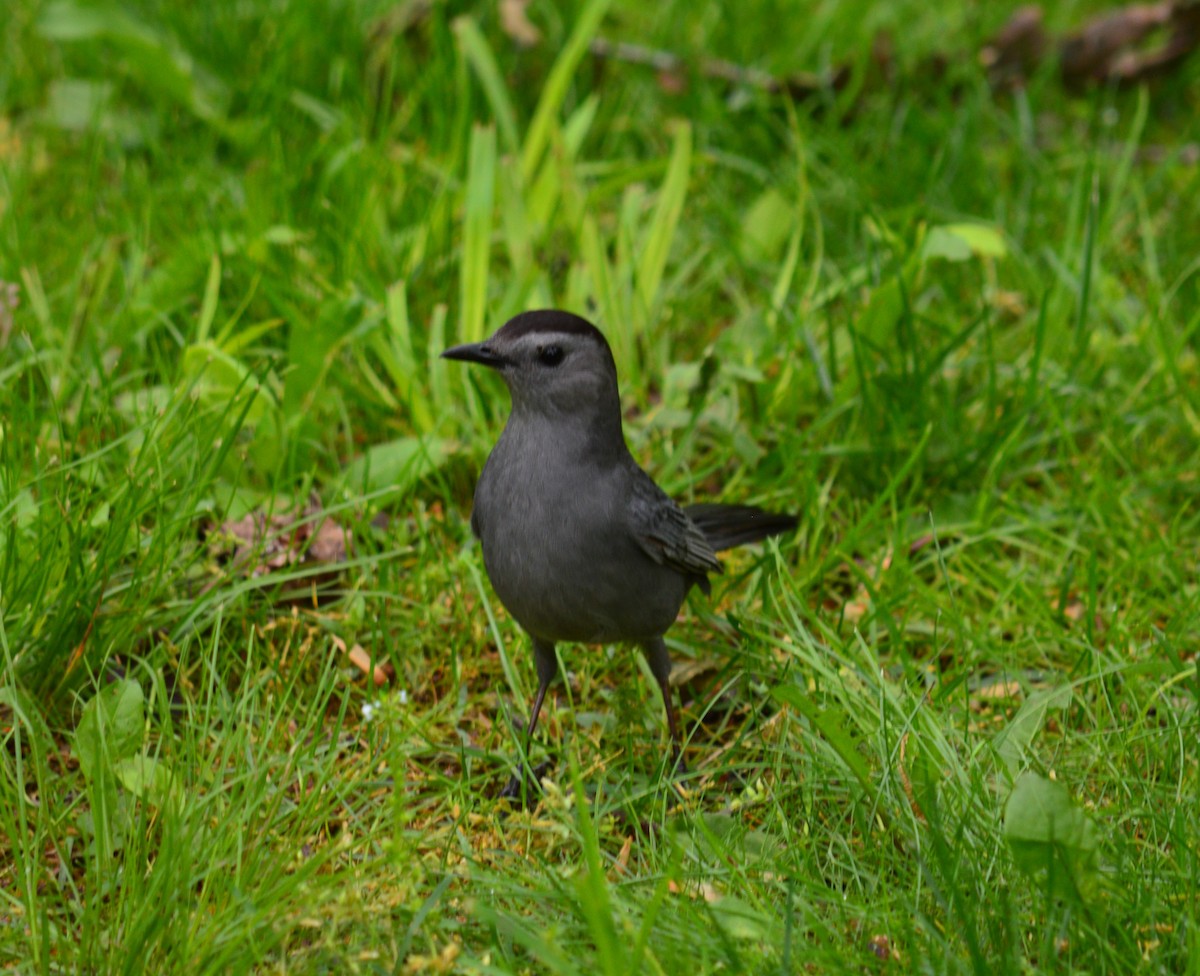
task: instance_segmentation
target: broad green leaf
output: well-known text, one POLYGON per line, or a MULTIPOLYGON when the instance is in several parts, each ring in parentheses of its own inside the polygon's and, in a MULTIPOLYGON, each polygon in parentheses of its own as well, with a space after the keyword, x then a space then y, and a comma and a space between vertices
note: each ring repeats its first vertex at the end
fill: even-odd
POLYGON ((141 747, 144 734, 144 697, 140 685, 132 679, 124 679, 105 686, 87 702, 75 732, 74 751, 86 778, 94 779, 101 768, 136 754, 141 747))
POLYGON ((773 689, 772 694, 777 700, 794 708, 810 721, 826 740, 870 795, 874 795, 876 790, 870 769, 859 751, 854 738, 844 722, 844 717, 838 709, 831 707, 821 708, 795 684, 784 684, 773 689))
POLYGON ((1005 258, 1008 253, 1007 246, 1000 231, 992 226, 980 223, 958 223, 932 227, 925 238, 921 251, 922 259, 926 261, 936 258, 957 262, 966 261, 973 257, 999 259, 1005 258))
POLYGON ((349 465, 345 473, 346 484, 353 490, 368 493, 392 486, 399 494, 404 494, 421 478, 440 467, 450 454, 446 440, 430 437, 405 437, 373 446, 349 465))
POLYGON ((153 757, 144 755, 137 755, 116 761, 113 766, 113 772, 120 784, 140 799, 159 807, 169 806, 177 810, 182 804, 183 794, 172 773, 165 764, 153 757))
POLYGON ((210 342, 190 346, 184 352, 182 370, 185 381, 194 383, 206 405, 224 409, 234 397, 251 397, 252 401, 245 415, 245 423, 258 425, 274 406, 274 400, 269 391, 245 364, 210 342))
POLYGON ((66 131, 79 132, 92 130, 105 131, 106 127, 105 120, 112 106, 114 86, 108 82, 95 82, 79 79, 57 79, 48 89, 44 112, 42 116, 47 123, 66 131))
POLYGON ((1062 710, 1070 705, 1074 694, 1069 684, 1060 687, 1036 692, 1027 699, 1010 722, 993 737, 993 747, 1006 766, 1010 774, 1015 777, 1023 763, 1033 740, 1044 725, 1047 713, 1051 710, 1062 710))
POLYGON ((885 345, 889 343, 905 309, 904 297, 898 279, 893 277, 880 284, 871 294, 866 307, 859 317, 856 328, 859 333, 878 345, 885 345))
POLYGON ((1028 875, 1047 884, 1053 896, 1087 900, 1096 892, 1099 876, 1099 832, 1092 820, 1074 804, 1065 786, 1028 771, 1018 779, 1005 807, 1003 832, 1018 867, 1028 875))
POLYGON ((687 848, 701 852, 715 862, 739 863, 745 866, 770 863, 779 857, 781 852, 781 840, 757 829, 746 829, 740 818, 727 813, 704 813, 691 823, 695 832, 684 832, 685 822, 677 823, 680 842, 687 848))
POLYGON ((769 187, 749 207, 741 220, 741 243, 743 257, 749 261, 763 261, 776 258, 784 244, 792 233, 799 219, 799 213, 794 203, 790 201, 777 188, 769 187))
POLYGON ((761 943, 769 937, 772 919, 765 918, 761 910, 741 899, 724 895, 708 906, 714 919, 728 936, 738 940, 761 943))
POLYGON ((686 411, 690 404, 692 391, 701 383, 703 363, 683 362, 669 365, 663 377, 661 399, 662 408, 681 411, 686 411))
POLYGON ((310 318, 289 317, 288 330, 287 363, 282 400, 283 415, 289 423, 307 423, 314 420, 314 414, 325 406, 326 377, 336 358, 336 352, 352 328, 362 320, 362 309, 353 299, 327 302, 318 315, 310 318))
POLYGON ((1000 230, 990 225, 979 223, 957 223, 943 226, 945 231, 958 237, 966 242, 975 256, 1000 259, 1007 257, 1008 251, 1004 237, 1000 230))
POLYGON ((923 261, 929 261, 935 259, 941 259, 956 263, 968 261, 972 256, 970 245, 961 237, 951 233, 944 227, 933 227, 925 237, 921 249, 921 257, 923 261))

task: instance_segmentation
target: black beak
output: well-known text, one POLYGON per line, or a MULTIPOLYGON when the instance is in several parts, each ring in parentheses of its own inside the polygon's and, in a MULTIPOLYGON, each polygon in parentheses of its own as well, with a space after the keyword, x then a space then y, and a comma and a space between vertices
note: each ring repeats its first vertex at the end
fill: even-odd
POLYGON ((441 353, 441 358, 477 363, 493 369, 500 369, 508 364, 508 360, 495 352, 487 343, 471 343, 457 346, 447 349, 441 353))

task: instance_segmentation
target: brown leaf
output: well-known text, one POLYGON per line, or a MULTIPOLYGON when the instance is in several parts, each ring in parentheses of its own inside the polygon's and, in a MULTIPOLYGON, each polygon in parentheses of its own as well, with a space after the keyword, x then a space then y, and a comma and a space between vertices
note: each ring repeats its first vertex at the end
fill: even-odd
POLYGON ((267 514, 260 510, 207 529, 206 534, 215 557, 230 564, 234 572, 253 577, 263 576, 274 570, 293 565, 334 564, 344 562, 351 548, 351 532, 331 518, 323 516, 319 498, 314 495, 302 511, 267 514))
POLYGON ((427 22, 434 7, 434 0, 403 0, 390 8, 371 25, 368 32, 370 41, 377 43, 404 35, 427 22))
POLYGON ((1152 31, 1164 25, 1170 19, 1172 3, 1159 3, 1125 8, 1097 17, 1064 39, 1060 50, 1061 68, 1065 80, 1076 83, 1086 81, 1103 81, 1109 74, 1115 57, 1130 47, 1138 44, 1152 31))
MULTIPOLYGON (((1052 37, 1045 28, 1043 9, 1036 4, 1019 8, 999 32, 980 49, 978 57, 994 90, 1016 89, 1044 63, 1057 53, 1063 82, 1076 91, 1091 83, 1115 82, 1131 84, 1176 68, 1200 46, 1200 3, 1195 0, 1136 5, 1094 18, 1069 36, 1052 37), (1156 30, 1168 34, 1165 42, 1146 52, 1137 48, 1156 30)), ((738 88, 755 89, 801 101, 843 91, 854 77, 860 78, 859 94, 885 89, 894 83, 897 70, 890 36, 881 32, 874 37, 868 71, 856 75, 848 62, 832 65, 821 72, 796 71, 778 75, 750 66, 712 57, 689 61, 673 52, 596 36, 588 47, 593 57, 645 67, 655 72, 663 89, 672 93, 684 90, 692 78, 716 81, 738 88)), ((916 64, 915 75, 930 84, 944 85, 952 55, 935 51, 916 64)))
POLYGON ((714 658, 706 658, 702 659, 682 659, 672 667, 670 678, 670 684, 676 688, 686 685, 704 675, 719 670, 722 666, 720 661, 714 658))
POLYGON ((395 675, 394 668, 388 663, 372 662, 371 656, 362 646, 357 643, 347 650, 344 641, 334 635, 333 639, 336 646, 346 654, 352 663, 364 673, 370 676, 374 685, 378 687, 388 683, 395 675))
POLYGON ((673 880, 668 880, 668 892, 675 894, 683 894, 695 900, 700 899, 709 904, 720 902, 722 896, 711 883, 704 881, 695 884, 681 885, 673 880))
POLYGON ((615 861, 614 868, 617 875, 622 876, 628 874, 628 864, 632 846, 633 838, 632 834, 626 836, 626 838, 618 855, 615 861))
POLYGON ((932 534, 926 534, 921 536, 910 544, 908 548, 908 554, 910 558, 916 555, 923 549, 935 542, 935 536, 932 534))
POLYGON ((1020 683, 1014 680, 999 680, 983 685, 976 692, 975 697, 981 700, 1019 699, 1023 696, 1024 692, 1020 683))
MULTIPOLYGON (((20 291, 17 284, 0 279, 0 349, 6 345, 13 328, 14 321, 13 314, 19 305, 20 297, 20 291)), ((3 155, 3 144, 7 121, 0 118, 0 159, 3 155)))
POLYGON ((1064 617, 1073 622, 1077 622, 1083 618, 1086 608, 1082 601, 1076 598, 1071 598, 1065 605, 1061 607, 1061 611, 1064 617))
POLYGON ((542 39, 541 31, 528 19, 527 10, 530 0, 501 0, 499 5, 500 23, 504 32, 521 47, 527 48, 536 46, 542 39))
POLYGON ((1087 84, 1114 81, 1124 84, 1134 83, 1164 72, 1180 63, 1200 46, 1200 3, 1181 1, 1131 6, 1097 17, 1063 40, 1060 50, 1060 63, 1063 80, 1069 86, 1077 89, 1087 84), (1168 31, 1166 42, 1148 50, 1140 50, 1139 45, 1159 29, 1168 31))
POLYGON ((986 70, 993 88, 1003 89, 1019 87, 1033 72, 1046 53, 1047 40, 1043 24, 1043 13, 1040 7, 1032 5, 1017 9, 1004 26, 980 51, 980 62, 986 70))
POLYGON ((858 598, 845 602, 843 609, 843 618, 848 622, 854 624, 862 620, 870 610, 870 599, 865 589, 862 589, 858 598))
POLYGON ((329 518, 320 523, 307 551, 308 560, 316 562, 341 562, 346 559, 350 540, 350 532, 329 518))
POLYGON ((894 948, 888 936, 883 934, 876 934, 869 939, 868 944, 869 951, 879 959, 885 961, 893 961, 899 959, 899 954, 894 948))

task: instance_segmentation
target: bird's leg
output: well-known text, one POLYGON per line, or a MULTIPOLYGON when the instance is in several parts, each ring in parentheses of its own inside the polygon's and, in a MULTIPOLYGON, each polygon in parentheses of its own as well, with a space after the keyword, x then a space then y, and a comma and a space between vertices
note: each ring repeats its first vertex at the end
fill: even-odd
POLYGON ((675 772, 680 773, 686 772, 686 766, 682 754, 682 742, 673 701, 673 696, 669 681, 671 662, 664 640, 661 636, 644 643, 643 647, 650 669, 660 688, 665 708, 669 733, 671 738, 675 772))
POLYGON ((522 806, 526 805, 528 794, 537 790, 540 776, 545 770, 531 770, 528 766, 528 757, 532 747, 533 736, 547 690, 557 673, 557 661, 553 643, 543 641, 535 637, 532 642, 539 684, 531 710, 525 733, 525 742, 520 771, 512 776, 500 794, 503 798, 520 799, 522 806))

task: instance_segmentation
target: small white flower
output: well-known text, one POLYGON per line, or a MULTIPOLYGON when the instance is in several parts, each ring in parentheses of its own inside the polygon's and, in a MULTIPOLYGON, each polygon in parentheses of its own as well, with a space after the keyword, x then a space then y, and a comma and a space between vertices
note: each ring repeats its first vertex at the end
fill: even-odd
POLYGON ((380 707, 379 702, 367 702, 362 705, 361 715, 364 722, 370 722, 374 718, 380 707))
POLYGON ((398 700, 401 705, 408 705, 408 694, 406 689, 400 689, 398 692, 398 700))

